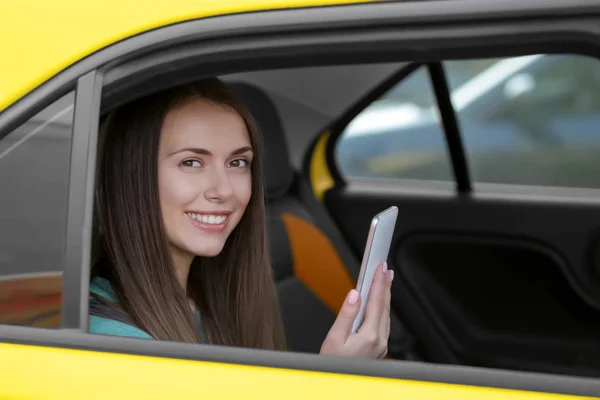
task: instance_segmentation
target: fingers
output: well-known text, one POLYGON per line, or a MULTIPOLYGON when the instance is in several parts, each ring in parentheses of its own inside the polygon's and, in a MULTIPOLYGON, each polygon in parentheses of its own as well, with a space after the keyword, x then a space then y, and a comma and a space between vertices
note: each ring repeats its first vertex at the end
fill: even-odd
POLYGON ((353 289, 348 294, 339 312, 337 317, 328 334, 328 338, 331 338, 345 342, 349 335, 354 321, 359 311, 361 301, 359 292, 353 289))
MULTIPOLYGON (((391 284, 393 277, 394 271, 390 270, 385 278, 389 280, 389 284, 386 286, 384 304, 384 310, 381 315, 380 330, 383 334, 386 334, 386 324, 389 329, 389 320, 391 304, 391 284)), ((389 331, 387 335, 389 337, 389 331)))
POLYGON ((382 263, 377 269, 374 275, 373 283, 369 294, 368 301, 365 312, 365 319, 359 330, 359 334, 363 332, 371 336, 378 336, 380 322, 385 309, 386 290, 389 285, 389 280, 387 277, 387 263, 382 263))
POLYGON ((391 300, 391 282, 393 279, 394 271, 391 269, 386 277, 390 282, 387 288, 385 298, 385 304, 384 311, 381 317, 381 320, 379 328, 380 339, 382 343, 385 343, 385 348, 380 356, 381 359, 387 355, 387 344, 389 340, 391 320, 390 316, 391 300))
POLYGON ((352 326, 360 308, 361 299, 359 293, 355 290, 350 291, 342 307, 321 348, 320 354, 341 355, 346 355, 371 358, 382 358, 386 356, 390 330, 390 318, 391 282, 393 278, 393 271, 387 271, 387 262, 377 267, 366 308, 365 319, 356 335, 350 335, 352 326))

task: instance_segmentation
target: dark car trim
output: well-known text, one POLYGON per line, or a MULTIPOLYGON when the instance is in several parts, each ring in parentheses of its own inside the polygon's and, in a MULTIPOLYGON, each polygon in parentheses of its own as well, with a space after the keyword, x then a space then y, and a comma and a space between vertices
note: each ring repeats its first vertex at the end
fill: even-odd
POLYGON ((428 64, 429 73, 437 103, 437 107, 440 111, 440 117, 443 128, 455 178, 457 193, 467 193, 471 192, 471 182, 469 172, 468 164, 463 145, 458 122, 454 110, 446 76, 442 63, 438 62, 428 64))
POLYGON ((61 327, 65 329, 75 329, 87 333, 88 327, 88 306, 91 254, 91 241, 95 169, 98 127, 102 82, 102 75, 94 70, 79 78, 76 91, 73 134, 69 180, 68 206, 65 260, 61 320, 61 327))

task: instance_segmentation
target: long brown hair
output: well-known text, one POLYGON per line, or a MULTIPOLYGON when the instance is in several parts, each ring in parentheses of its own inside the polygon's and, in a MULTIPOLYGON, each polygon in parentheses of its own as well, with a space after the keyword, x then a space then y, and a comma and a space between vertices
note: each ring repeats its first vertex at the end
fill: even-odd
POLYGON ((110 280, 118 300, 117 307, 131 316, 139 327, 156 339, 189 342, 201 342, 187 298, 193 299, 201 313, 207 343, 279 350, 285 346, 267 240, 262 163, 262 150, 260 134, 251 115, 224 83, 215 78, 173 88, 146 97, 123 106, 110 114, 102 126, 97 191, 97 215, 99 232, 95 239, 95 261, 91 277, 100 275, 110 280), (245 213, 227 241, 221 253, 215 257, 195 257, 190 269, 187 292, 182 289, 174 271, 160 209, 158 191, 158 147, 163 120, 171 109, 191 98, 200 98, 234 109, 245 121, 255 155, 252 165, 252 195, 245 213))

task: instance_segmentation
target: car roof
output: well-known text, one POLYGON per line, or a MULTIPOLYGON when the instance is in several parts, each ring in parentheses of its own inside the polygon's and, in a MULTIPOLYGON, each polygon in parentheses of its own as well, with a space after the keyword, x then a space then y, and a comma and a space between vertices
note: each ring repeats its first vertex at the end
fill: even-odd
POLYGON ((230 0, 224 1, 202 0, 195 1, 183 0, 167 0, 149 2, 141 0, 100 1, 90 2, 75 0, 56 0, 45 2, 35 0, 3 1, 0 6, 0 37, 6 38, 0 42, 0 54, 3 61, 0 65, 0 112, 8 106, 59 72, 90 54, 114 43, 145 31, 188 20, 220 15, 274 9, 322 6, 366 2, 371 0, 230 0))

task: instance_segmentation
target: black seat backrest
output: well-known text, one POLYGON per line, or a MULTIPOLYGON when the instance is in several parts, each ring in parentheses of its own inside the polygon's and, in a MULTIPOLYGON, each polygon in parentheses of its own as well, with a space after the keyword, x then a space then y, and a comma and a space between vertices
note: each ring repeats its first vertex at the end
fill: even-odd
POLYGON ((255 119, 262 134, 264 149, 264 169, 266 189, 269 238, 282 316, 290 349, 295 351, 318 352, 322 343, 349 291, 354 287, 358 270, 358 263, 343 241, 322 205, 314 196, 307 182, 295 172, 291 164, 282 122, 273 101, 259 88, 247 84, 235 83, 231 86, 248 108, 255 119))

